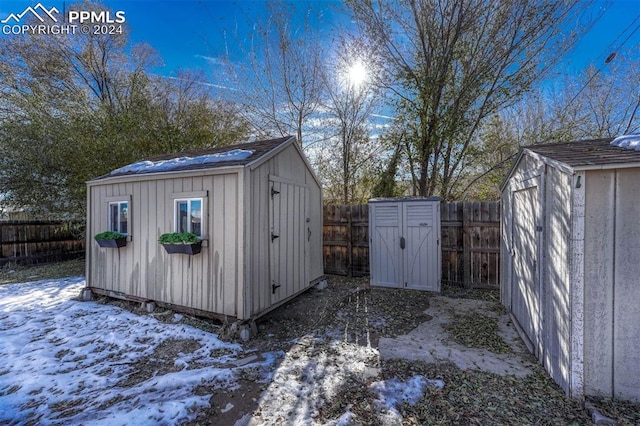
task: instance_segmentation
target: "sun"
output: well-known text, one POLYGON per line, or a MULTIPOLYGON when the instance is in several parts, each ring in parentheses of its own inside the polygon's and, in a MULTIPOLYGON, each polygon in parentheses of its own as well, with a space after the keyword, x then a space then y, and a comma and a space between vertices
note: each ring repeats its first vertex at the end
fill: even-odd
POLYGON ((367 80, 368 74, 367 70, 364 64, 360 61, 356 61, 351 64, 348 69, 348 83, 356 88, 360 87, 367 80))

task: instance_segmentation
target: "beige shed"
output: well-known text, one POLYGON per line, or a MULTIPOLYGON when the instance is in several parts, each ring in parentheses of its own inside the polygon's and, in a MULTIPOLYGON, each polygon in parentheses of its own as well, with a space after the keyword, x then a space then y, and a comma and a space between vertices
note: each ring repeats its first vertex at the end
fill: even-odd
POLYGON ((551 376, 570 397, 602 396, 634 401, 640 401, 640 149, 640 137, 601 139, 523 147, 502 189, 501 297, 525 342, 551 376))
POLYGON ((282 304, 308 288, 323 276, 322 251, 322 194, 320 185, 294 136, 218 148, 164 156, 126 166, 88 182, 87 251, 87 286, 93 293, 143 302, 152 301, 159 305, 195 314, 232 320, 252 320, 282 304), (193 232, 202 239, 202 249, 197 255, 169 254, 158 241, 161 234, 170 232, 193 232), (127 235, 126 246, 119 248, 105 248, 98 246, 92 237, 103 231, 116 231, 127 235))

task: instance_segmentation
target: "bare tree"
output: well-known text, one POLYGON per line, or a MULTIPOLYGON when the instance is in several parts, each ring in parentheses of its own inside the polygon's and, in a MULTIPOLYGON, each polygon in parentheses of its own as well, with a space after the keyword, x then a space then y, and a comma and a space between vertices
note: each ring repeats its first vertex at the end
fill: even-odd
POLYGON ((640 102, 640 82, 639 61, 635 56, 621 53, 613 63, 607 63, 598 68, 592 65, 577 78, 566 78, 540 92, 527 94, 516 104, 497 113, 484 123, 470 149, 472 159, 465 173, 461 173, 461 186, 459 196, 477 199, 496 199, 499 195, 499 188, 511 164, 511 160, 521 146, 537 144, 566 142, 575 140, 617 136, 640 131, 640 117, 638 113, 640 102))
POLYGON ((365 199, 370 195, 371 177, 368 172, 372 172, 376 161, 377 148, 372 141, 370 118, 380 100, 379 93, 369 80, 370 71, 366 68, 366 60, 368 56, 366 48, 357 39, 343 38, 335 48, 336 59, 327 63, 324 68, 324 79, 326 90, 326 97, 324 102, 326 122, 326 130, 329 134, 326 144, 331 148, 332 167, 327 167, 340 177, 333 177, 334 186, 341 189, 341 202, 346 204, 365 199))
POLYGON ((348 4, 361 30, 377 49, 383 72, 379 81, 397 96, 397 112, 404 125, 415 158, 418 193, 423 196, 438 193, 446 199, 451 197, 457 176, 467 163, 470 146, 485 119, 511 104, 538 82, 574 44, 579 33, 589 28, 578 18, 588 2, 573 0, 560 2, 532 0, 398 0, 394 1, 348 0, 348 4))
MULTIPOLYGON (((278 2, 268 4, 270 15, 266 22, 255 24, 252 36, 244 50, 242 61, 236 63, 227 57, 227 71, 236 90, 230 95, 243 103, 246 114, 245 118, 251 123, 259 134, 266 136, 296 135, 298 140, 302 145, 305 130, 313 114, 318 111, 323 94, 323 84, 321 72, 323 48, 319 35, 313 26, 311 9, 302 15, 290 4, 278 2), (297 12, 302 17, 301 21, 293 18, 297 12)), ((240 45, 243 39, 240 35, 235 35, 240 45)))

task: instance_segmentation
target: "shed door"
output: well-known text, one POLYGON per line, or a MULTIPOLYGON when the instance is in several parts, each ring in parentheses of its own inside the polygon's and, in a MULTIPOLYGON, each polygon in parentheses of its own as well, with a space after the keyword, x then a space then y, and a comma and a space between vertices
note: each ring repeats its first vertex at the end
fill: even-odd
POLYGON ((440 280, 438 273, 439 256, 437 252, 439 248, 437 238, 434 231, 434 203, 416 203, 405 203, 403 229, 402 234, 406 239, 403 251, 405 274, 404 279, 405 287, 415 289, 435 291, 440 291, 438 284, 440 280))
POLYGON ((538 345, 538 333, 540 298, 537 282, 537 264, 538 242, 536 228, 536 216, 538 209, 538 186, 533 186, 513 192, 512 205, 512 218, 513 227, 512 231, 513 247, 513 284, 511 306, 512 313, 532 345, 532 351, 537 351, 538 345))
POLYGON ((440 264, 439 241, 439 203, 430 201, 419 202, 393 202, 385 203, 375 202, 370 205, 370 222, 371 242, 370 257, 371 281, 373 285, 434 291, 440 291, 440 264))
POLYGON ((270 239, 271 243, 270 252, 270 291, 272 305, 296 294, 306 288, 308 284, 307 272, 310 230, 307 220, 309 189, 305 186, 273 178, 270 182, 270 239))
POLYGON ((372 225, 370 228, 372 245, 370 266, 372 282, 375 285, 391 287, 402 287, 403 277, 401 251, 399 247, 400 243, 400 234, 402 226, 402 212, 401 205, 397 203, 393 204, 381 204, 377 203, 371 205, 372 225))

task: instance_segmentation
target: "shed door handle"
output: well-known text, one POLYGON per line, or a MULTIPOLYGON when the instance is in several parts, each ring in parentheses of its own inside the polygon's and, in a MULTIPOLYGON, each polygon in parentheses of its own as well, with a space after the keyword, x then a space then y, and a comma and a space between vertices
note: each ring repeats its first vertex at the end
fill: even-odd
POLYGON ((405 239, 404 237, 400 237, 400 245, 401 249, 405 249, 405 239))

